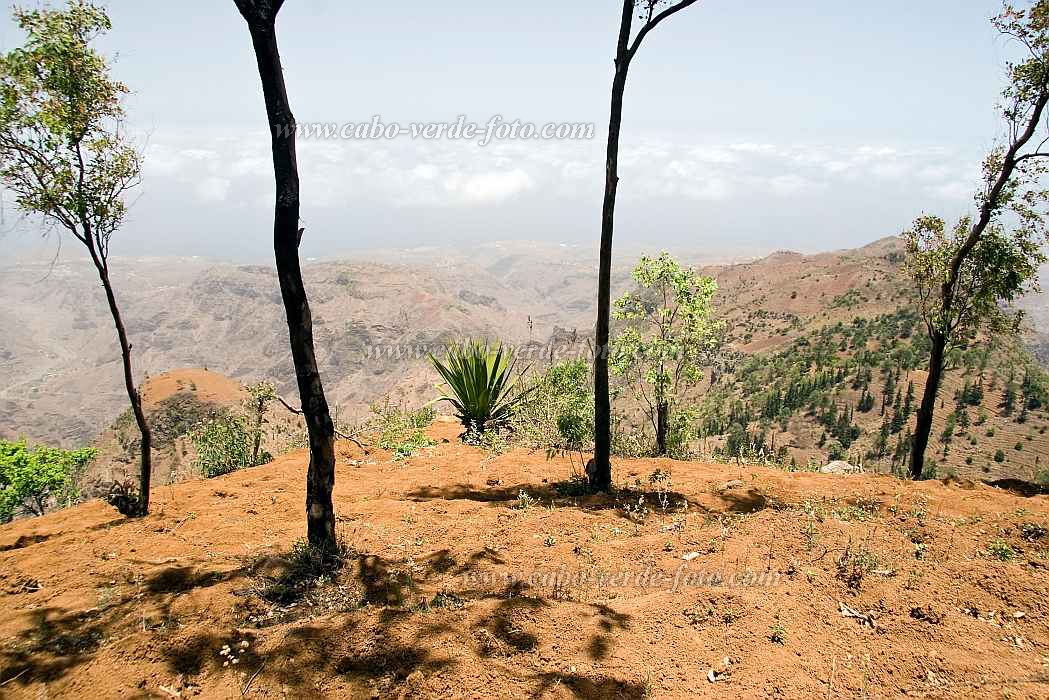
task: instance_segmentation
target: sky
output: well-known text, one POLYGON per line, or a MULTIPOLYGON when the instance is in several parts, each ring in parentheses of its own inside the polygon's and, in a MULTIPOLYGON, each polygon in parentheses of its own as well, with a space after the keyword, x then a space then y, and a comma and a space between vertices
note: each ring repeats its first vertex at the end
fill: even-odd
MULTIPOLYGON (((995 106, 1004 79, 1003 64, 1016 48, 995 34, 988 20, 1000 5, 982 0, 886 0, 870 3, 702 0, 652 31, 630 69, 624 115, 616 241, 634 248, 675 247, 721 254, 793 249, 806 252, 855 246, 901 232, 922 212, 955 217, 970 207, 982 157, 1000 133, 995 106)), ((390 140, 299 139, 304 257, 343 257, 373 247, 457 246, 511 239, 597 244, 612 64, 621 4, 612 0, 535 0, 529 4, 480 2, 287 0, 278 21, 278 35, 292 109, 300 123, 399 123, 454 122, 461 115, 483 127, 496 114, 508 122, 596 124, 592 140, 425 140, 404 135, 390 140)), ((127 101, 129 132, 144 151, 143 178, 126 223, 113 245, 114 255, 198 255, 245 262, 270 259, 273 185, 266 118, 250 38, 232 0, 186 0, 176 3, 108 0, 114 30, 99 43, 118 77, 133 90, 127 101)), ((1 246, 40 246, 40 228, 18 218, 5 196, 1 246)), ((7 17, 0 24, 0 51, 20 45, 21 33, 7 17)))

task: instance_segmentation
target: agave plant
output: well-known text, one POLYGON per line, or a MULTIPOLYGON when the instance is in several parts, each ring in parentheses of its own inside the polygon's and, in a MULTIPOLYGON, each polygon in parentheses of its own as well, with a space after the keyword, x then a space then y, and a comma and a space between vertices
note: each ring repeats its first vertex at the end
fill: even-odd
POLYGON ((437 387, 443 393, 436 401, 447 401, 451 403, 467 432, 467 437, 480 435, 488 428, 498 428, 508 419, 513 409, 524 397, 526 393, 514 392, 519 378, 512 375, 516 361, 513 351, 499 344, 491 345, 486 341, 468 340, 448 347, 443 361, 430 353, 430 360, 446 383, 445 387, 437 387))

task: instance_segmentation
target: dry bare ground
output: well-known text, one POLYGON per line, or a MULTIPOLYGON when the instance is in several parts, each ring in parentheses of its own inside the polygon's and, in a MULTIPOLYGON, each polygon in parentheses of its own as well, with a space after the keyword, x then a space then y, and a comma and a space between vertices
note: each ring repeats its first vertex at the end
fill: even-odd
POLYGON ((336 499, 340 534, 352 551, 341 571, 297 588, 289 583, 292 545, 303 534, 304 452, 219 479, 176 484, 157 490, 153 515, 129 522, 98 501, 0 529, 0 692, 5 697, 714 697, 1049 697, 1048 501, 966 483, 907 483, 882 475, 839 476, 662 460, 619 461, 616 482, 635 484, 612 497, 572 495, 570 459, 516 450, 496 457, 457 442, 457 425, 440 421, 429 430, 440 444, 405 461, 340 442, 336 499), (669 481, 650 478, 656 470, 672 475, 669 481))

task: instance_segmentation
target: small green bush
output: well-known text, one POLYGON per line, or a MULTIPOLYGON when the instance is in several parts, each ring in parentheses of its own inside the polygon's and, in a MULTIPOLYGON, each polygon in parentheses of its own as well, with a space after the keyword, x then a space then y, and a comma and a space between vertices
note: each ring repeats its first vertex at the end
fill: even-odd
POLYGON ((41 446, 30 449, 25 441, 12 442, 0 439, 0 522, 9 522, 20 512, 41 516, 52 501, 61 506, 72 505, 79 497, 77 480, 84 468, 96 455, 96 450, 88 448, 72 451, 41 446))
MULTIPOLYGON (((196 466, 204 477, 212 478, 255 465, 252 460, 252 454, 254 443, 254 431, 249 428, 245 419, 241 416, 228 413, 206 421, 191 432, 190 437, 196 449, 196 466)), ((264 451, 258 458, 258 464, 266 463, 273 457, 264 451)))
POLYGON ((1007 543, 1000 539, 996 539, 988 545, 987 550, 990 555, 1002 561, 1009 561, 1016 557, 1016 551, 1007 543))
POLYGON ((560 362, 549 367, 545 372, 533 376, 526 386, 524 399, 517 407, 511 419, 511 427, 515 440, 535 449, 585 451, 591 449, 593 443, 594 417, 594 405, 590 367, 584 359, 560 362))
POLYGON ((994 458, 995 462, 1000 463, 1004 463, 1006 455, 1003 449, 999 449, 994 453, 994 458))
POLYGON ((394 460, 400 461, 415 455, 420 449, 435 445, 434 441, 425 436, 422 430, 432 423, 437 413, 430 405, 415 410, 392 404, 388 400, 382 405, 377 404, 370 406, 373 416, 369 425, 378 432, 377 444, 382 449, 394 451, 394 460))

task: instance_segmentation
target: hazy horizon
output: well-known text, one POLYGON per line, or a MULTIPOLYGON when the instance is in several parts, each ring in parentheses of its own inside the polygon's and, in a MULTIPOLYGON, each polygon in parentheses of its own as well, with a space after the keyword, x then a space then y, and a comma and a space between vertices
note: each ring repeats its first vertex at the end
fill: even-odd
MULTIPOLYGON (((703 1, 653 32, 633 66, 627 90, 616 242, 627 249, 675 248, 754 255, 782 248, 810 252, 856 247, 899 232, 924 211, 955 217, 970 204, 982 157, 997 133, 996 101, 1009 48, 987 22, 999 6, 994 2, 912 4, 896 1, 862 9, 820 1, 798 9, 763 0, 744 7, 703 1)), ((360 123, 378 116, 386 123, 454 122, 459 115, 483 125, 494 115, 536 123, 595 123, 594 139, 567 141, 432 141, 418 140, 299 140, 305 258, 341 258, 369 249, 469 245, 493 239, 595 245, 598 235, 611 62, 619 11, 615 3, 590 0, 566 7, 546 0, 524 13, 473 1, 454 6, 415 2, 353 8, 328 0, 307 3, 288 0, 280 16, 278 34, 293 109, 299 122, 360 123)), ((144 179, 113 255, 195 255, 245 262, 271 259, 272 176, 260 86, 246 28, 232 3, 185 2, 174 8, 115 0, 107 3, 115 26, 103 43, 117 77, 130 85, 129 128, 145 149, 144 179)), ((5 197, 1 243, 8 249, 41 249, 38 228, 21 221, 5 197)), ((0 49, 8 50, 22 39, 6 14, 0 24, 0 49)), ((52 240, 40 255, 55 253, 52 240)))

